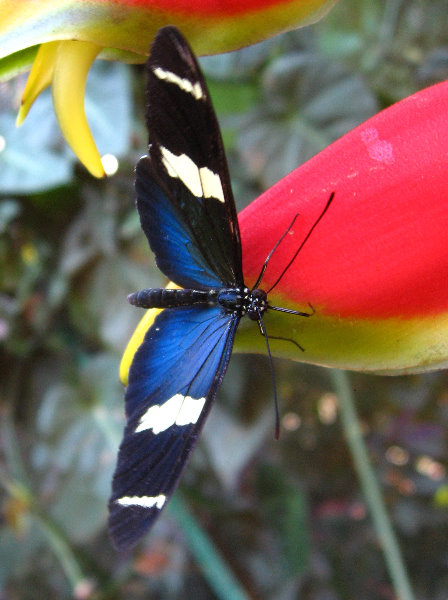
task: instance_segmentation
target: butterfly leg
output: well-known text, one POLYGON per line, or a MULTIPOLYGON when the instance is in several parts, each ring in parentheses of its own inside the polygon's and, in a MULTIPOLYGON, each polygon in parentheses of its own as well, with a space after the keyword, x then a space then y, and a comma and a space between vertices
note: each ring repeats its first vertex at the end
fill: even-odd
MULTIPOLYGON (((276 340, 280 340, 287 341, 292 343, 297 347, 303 352, 306 350, 297 342, 291 338, 284 337, 280 336, 274 336, 268 335, 267 337, 270 339, 276 340)), ((260 328, 260 334, 263 335, 265 335, 263 333, 260 328)))
MULTIPOLYGON (((290 309, 269 305, 268 306, 269 309, 290 314, 293 314, 297 316, 306 317, 310 317, 314 315, 316 311, 312 305, 309 302, 308 304, 312 312, 307 312, 297 311, 290 309)), ((270 339, 282 340, 290 342, 297 346, 303 353, 305 350, 299 343, 294 340, 290 338, 279 336, 272 336, 268 335, 267 337, 270 339)), ((260 326, 260 321, 259 324, 261 334, 264 335, 262 330, 260 326)))
POLYGON ((268 309, 274 310, 276 311, 303 317, 310 317, 314 315, 316 311, 313 306, 309 303, 308 304, 312 312, 309 313, 300 311, 296 311, 294 310, 281 307, 273 306, 269 304, 268 309))

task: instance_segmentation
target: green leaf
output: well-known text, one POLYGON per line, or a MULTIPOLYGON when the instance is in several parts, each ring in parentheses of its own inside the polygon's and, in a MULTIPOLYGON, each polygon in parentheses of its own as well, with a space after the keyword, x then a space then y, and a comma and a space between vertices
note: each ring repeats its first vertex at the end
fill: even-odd
POLYGON ((216 403, 208 419, 207 425, 203 433, 203 439, 207 452, 208 457, 223 487, 230 493, 234 493, 241 480, 241 476, 243 472, 259 450, 268 435, 272 432, 273 424, 273 417, 271 407, 263 412, 255 421, 248 426, 244 426, 216 403), (234 451, 229 453, 229 444, 234 451))
POLYGON ((123 420, 122 408, 122 388, 118 381, 118 360, 104 354, 90 358, 79 371, 79 377, 72 384, 55 382, 44 394, 37 416, 37 431, 32 457, 32 463, 37 472, 41 473, 40 494, 49 486, 52 491, 52 502, 47 505, 53 516, 72 539, 85 540, 89 539, 104 526, 107 502, 123 420))
MULTIPOLYGON (((47 89, 37 98, 21 128, 16 128, 12 97, 9 102, 9 109, 0 113, 0 194, 25 194, 41 192, 66 184, 72 180, 72 168, 77 159, 62 139, 53 110, 50 90, 47 89)), ((106 64, 98 60, 92 68, 87 81, 85 100, 86 114, 99 150, 101 154, 110 153, 119 157, 125 155, 129 148, 131 124, 131 87, 128 67, 121 64, 106 64)))
POLYGON ((5 233, 8 227, 13 220, 20 214, 21 210, 19 203, 16 200, 4 198, 0 205, 0 234, 5 233))
POLYGON ((262 86, 262 99, 256 109, 241 119, 237 143, 237 147, 243 156, 252 175, 261 181, 263 188, 271 186, 282 177, 316 154, 330 143, 375 113, 377 104, 373 95, 362 79, 334 61, 305 51, 301 52, 292 52, 273 61, 265 71, 262 86))
POLYGON ((308 564, 310 548, 309 520, 307 502, 302 489, 297 485, 291 483, 285 473, 280 469, 270 466, 265 466, 260 471, 258 482, 260 489, 259 495, 263 503, 266 521, 277 531, 280 537, 280 544, 287 562, 282 564, 286 569, 287 576, 300 576, 308 564))
POLYGON ((6 81, 16 76, 20 73, 30 68, 37 52, 38 46, 32 46, 34 47, 26 48, 1 59, 0 60, 0 81, 6 81))
POLYGON ((31 110, 25 123, 20 129, 15 126, 15 116, 12 111, 0 113, 0 135, 4 141, 4 146, 0 154, 0 193, 7 194, 18 193, 22 194, 41 191, 67 183, 71 177, 71 160, 57 149, 57 142, 60 138, 52 108, 50 95, 48 91, 42 94, 31 110))
POLYGON ((126 155, 129 150, 131 131, 131 88, 130 67, 120 63, 112 63, 104 61, 96 61, 89 73, 86 86, 85 103, 86 115, 94 138, 101 156, 106 153, 120 157, 126 155))

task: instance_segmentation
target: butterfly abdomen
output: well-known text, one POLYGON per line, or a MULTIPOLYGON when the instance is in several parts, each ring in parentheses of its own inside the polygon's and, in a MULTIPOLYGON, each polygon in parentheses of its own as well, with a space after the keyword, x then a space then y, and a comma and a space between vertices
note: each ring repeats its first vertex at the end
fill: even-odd
POLYGON ((177 289, 155 288, 144 289, 129 295, 128 300, 131 304, 138 307, 147 309, 154 308, 176 308, 184 306, 203 305, 208 306, 217 304, 223 307, 226 312, 235 313, 241 316, 247 313, 251 316, 253 306, 254 302, 263 313, 267 305, 265 292, 261 290, 253 290, 251 293, 248 288, 232 287, 227 288, 211 288, 207 290, 187 289, 177 289), (260 293, 262 298, 257 297, 260 293))
POLYGON ((178 289, 152 288, 142 290, 129 295, 128 298, 129 303, 135 306, 148 309, 151 308, 174 308, 184 306, 189 306, 201 304, 206 305, 216 304, 218 295, 220 291, 219 289, 200 290, 192 289, 178 289))

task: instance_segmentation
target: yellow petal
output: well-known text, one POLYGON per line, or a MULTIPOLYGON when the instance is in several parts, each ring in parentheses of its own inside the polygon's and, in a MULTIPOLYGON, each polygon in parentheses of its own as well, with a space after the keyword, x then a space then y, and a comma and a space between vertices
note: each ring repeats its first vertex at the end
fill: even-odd
POLYGON ((41 45, 37 53, 30 72, 27 81, 22 97, 21 106, 17 116, 16 125, 20 126, 23 122, 37 96, 47 87, 50 85, 52 79, 56 55, 60 42, 57 41, 53 42, 48 42, 41 45))
POLYGON ((52 91, 54 108, 62 132, 73 151, 91 174, 97 177, 104 177, 105 173, 100 157, 86 118, 84 107, 84 94, 87 75, 91 65, 102 47, 90 42, 72 41, 61 41, 57 50, 53 76, 52 91))
MULTIPOLYGON (((124 352, 121 360, 119 372, 120 380, 124 386, 127 386, 129 369, 133 360, 135 353, 143 341, 147 331, 152 325, 156 317, 161 311, 161 309, 149 309, 144 314, 132 335, 124 352)), ((166 287, 169 289, 175 289, 180 287, 170 281, 166 287)))
MULTIPOLYGON (((447 367, 448 345, 448 315, 444 313, 430 317, 373 319, 340 318, 338 315, 330 316, 322 314, 318 306, 315 313, 309 320, 269 311, 265 319, 266 328, 270 335, 280 336, 298 341, 305 349, 305 353, 298 350, 292 342, 270 340, 271 351, 276 356, 323 366, 358 371, 392 375, 426 372, 447 367)), ((266 353, 266 343, 253 323, 248 319, 242 319, 235 341, 234 352, 253 353, 266 353)))
POLYGON ((161 309, 151 309, 146 311, 132 335, 123 354, 119 371, 120 380, 124 386, 127 386, 129 369, 137 350, 143 341, 146 333, 153 323, 155 318, 161 311, 161 309))

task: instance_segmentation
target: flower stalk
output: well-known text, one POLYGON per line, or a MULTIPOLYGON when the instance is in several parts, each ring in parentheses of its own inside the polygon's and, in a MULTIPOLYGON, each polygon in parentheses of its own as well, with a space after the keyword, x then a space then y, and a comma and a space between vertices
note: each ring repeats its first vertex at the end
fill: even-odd
POLYGON ((395 535, 376 476, 370 461, 367 448, 356 411, 354 400, 347 372, 332 369, 330 373, 338 396, 342 428, 352 456, 354 466, 378 537, 380 541, 384 557, 396 595, 399 600, 415 600, 398 541, 395 535))

